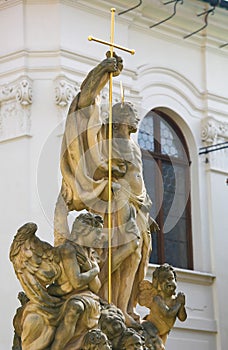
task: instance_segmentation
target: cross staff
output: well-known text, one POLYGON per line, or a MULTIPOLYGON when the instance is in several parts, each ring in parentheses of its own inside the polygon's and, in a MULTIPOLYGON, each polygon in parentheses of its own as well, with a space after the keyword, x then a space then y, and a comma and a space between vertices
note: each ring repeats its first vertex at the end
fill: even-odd
MULTIPOLYGON (((111 303, 111 291, 112 287, 111 283, 112 263, 112 252, 111 250, 112 246, 111 242, 112 238, 112 202, 111 204, 112 198, 112 102, 113 74, 111 71, 109 74, 109 125, 108 134, 109 138, 108 145, 108 302, 111 303)), ((113 56, 113 51, 114 47, 132 54, 132 55, 136 52, 121 46, 114 43, 114 32, 115 8, 111 8, 111 25, 110 38, 110 42, 109 42, 89 36, 88 39, 90 41, 94 41, 106 45, 110 46, 110 52, 112 58, 113 56)))

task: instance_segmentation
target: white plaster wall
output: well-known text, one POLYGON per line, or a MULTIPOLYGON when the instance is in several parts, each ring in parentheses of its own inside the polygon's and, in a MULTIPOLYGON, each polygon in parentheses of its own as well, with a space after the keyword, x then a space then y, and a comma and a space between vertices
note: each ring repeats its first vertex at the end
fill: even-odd
MULTIPOLYGON (((1 173, 1 228, 0 277, 2 281, 0 307, 0 349, 10 349, 13 335, 12 320, 15 310, 20 305, 17 301, 17 292, 21 290, 8 258, 9 246, 16 231, 25 221, 35 221, 39 227, 38 236, 53 243, 53 230, 52 223, 54 207, 60 184, 58 169, 62 127, 58 126, 60 120, 66 115, 68 104, 62 107, 56 104, 55 79, 61 76, 72 84, 81 82, 87 73, 104 55, 106 48, 98 44, 86 41, 89 34, 109 40, 110 17, 109 8, 113 6, 123 6, 117 1, 72 1, 68 0, 28 1, 13 0, 6 2, 0 1, 0 50, 0 92, 6 84, 10 84, 22 76, 28 77, 31 81, 33 96, 32 103, 27 107, 30 111, 31 126, 24 136, 4 140, 0 145, 1 173)), ((135 57, 123 52, 126 68, 121 77, 126 90, 127 97, 141 105, 142 114, 158 106, 169 112, 180 125, 188 143, 192 162, 191 168, 192 198, 192 218, 195 273, 179 272, 180 288, 187 293, 187 305, 189 316, 187 323, 178 324, 172 332, 167 344, 167 350, 190 349, 225 350, 227 342, 227 324, 228 308, 224 303, 228 281, 226 273, 227 259, 226 255, 228 218, 226 208, 228 188, 225 184, 228 166, 223 156, 223 165, 216 163, 217 171, 205 168, 204 156, 198 157, 198 149, 202 146, 200 134, 200 122, 204 117, 210 115, 227 121, 227 68, 228 59, 227 52, 219 50, 214 46, 205 50, 199 38, 195 40, 185 41, 169 30, 173 26, 149 31, 148 25, 152 18, 143 19, 141 14, 137 12, 135 16, 116 17, 115 41, 136 51, 135 57)), ((114 83, 114 92, 118 95, 118 78, 114 83)), ((153 14, 157 14, 154 0, 150 5, 155 6, 153 14)), ((4 101, 0 99, 0 114, 4 101)))
MULTIPOLYGON (((216 170, 212 167, 211 171, 208 170, 207 178, 208 184, 208 191, 210 194, 210 209, 211 237, 213 244, 213 269, 216 273, 215 299, 214 301, 217 308, 217 313, 219 321, 219 326, 221 338, 220 339, 221 349, 224 347, 228 340, 228 325, 227 321, 228 313, 228 309, 225 302, 227 295, 227 269, 228 259, 227 254, 228 238, 227 234, 228 230, 227 207, 228 199, 228 190, 226 182, 228 175, 228 155, 227 151, 218 151, 222 153, 225 152, 226 162, 226 171, 224 172, 216 170), (212 214, 217 212, 217 216, 212 214), (217 211, 219 207, 219 214, 217 211)), ((213 162, 212 158, 211 162, 213 162)))
POLYGON ((0 36, 2 45, 1 46, 1 56, 6 55, 10 53, 21 49, 24 45, 24 34, 23 11, 23 7, 20 2, 16 2, 12 1, 12 6, 8 6, 1 11, 1 31, 0 36), (6 32, 7 34, 7 41, 6 38, 6 32), (10 25, 13 23, 15 25, 10 25))
POLYGON ((29 207, 30 203, 29 192, 29 175, 30 171, 29 166, 29 139, 18 139, 7 142, 1 144, 0 148, 1 170, 1 178, 0 187, 1 199, 0 203, 1 213, 1 236, 0 255, 1 277, 2 284, 1 287, 1 312, 0 325, 2 330, 0 338, 1 348, 9 349, 12 341, 12 318, 15 312, 15 308, 16 304, 15 295, 17 299, 17 291, 20 287, 18 283, 11 265, 9 262, 9 249, 16 226, 20 226, 29 219, 29 207))

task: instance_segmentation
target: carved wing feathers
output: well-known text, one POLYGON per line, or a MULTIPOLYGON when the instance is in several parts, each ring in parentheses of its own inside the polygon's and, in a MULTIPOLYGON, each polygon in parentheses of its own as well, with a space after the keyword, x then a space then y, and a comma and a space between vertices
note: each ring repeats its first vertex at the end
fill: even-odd
POLYGON ((27 223, 18 229, 18 230, 15 236, 12 244, 10 250, 10 261, 14 262, 13 261, 15 257, 16 256, 17 256, 20 251, 21 247, 26 241, 28 239, 34 236, 35 236, 35 232, 37 231, 37 225, 34 223, 27 223))
POLYGON ((33 223, 26 223, 17 231, 10 249, 10 260, 12 261, 16 273, 21 272, 26 268, 30 273, 35 273, 39 268, 43 260, 47 259, 48 255, 52 254, 54 248, 48 243, 40 240, 35 234, 37 230, 37 225, 33 223))
POLYGON ((141 306, 145 306, 149 308, 150 308, 153 297, 155 295, 155 291, 153 286, 151 282, 147 280, 142 280, 144 281, 140 282, 139 287, 138 301, 141 306))
POLYGON ((17 231, 10 249, 10 259, 13 264, 15 272, 27 296, 31 299, 42 299, 46 294, 46 286, 53 282, 59 273, 58 256, 55 249, 50 244, 39 239, 35 234, 37 230, 37 225, 33 223, 26 223, 17 231))

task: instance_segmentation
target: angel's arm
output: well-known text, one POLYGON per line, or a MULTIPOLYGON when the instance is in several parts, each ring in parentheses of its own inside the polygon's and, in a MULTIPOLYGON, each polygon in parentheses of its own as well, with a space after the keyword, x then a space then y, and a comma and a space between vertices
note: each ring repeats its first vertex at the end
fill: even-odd
POLYGON ((84 108, 89 106, 94 103, 96 97, 107 83, 109 79, 109 73, 113 73, 115 76, 120 74, 123 67, 121 58, 114 54, 114 57, 111 58, 109 54, 107 54, 107 58, 97 65, 87 76, 83 82, 81 86, 81 90, 78 102, 78 108, 84 108))
POLYGON ((177 299, 176 302, 173 306, 170 307, 167 305, 166 304, 162 297, 161 297, 158 295, 153 298, 153 302, 158 306, 160 313, 164 316, 169 318, 173 318, 176 317, 181 307, 181 304, 177 299))
POLYGON ((80 289, 85 286, 89 284, 98 274, 99 273, 99 269, 98 265, 94 263, 94 264, 91 269, 85 272, 80 272, 80 267, 77 260, 75 249, 71 244, 66 243, 62 249, 61 248, 61 253, 63 264, 64 269, 69 281, 75 290, 80 289))
POLYGON ((49 295, 47 289, 41 285, 37 279, 36 279, 35 275, 30 273, 28 270, 24 270, 23 273, 18 274, 18 278, 28 298, 32 301, 37 303, 53 305, 53 304, 57 304, 61 301, 59 299, 49 295))
MULTIPOLYGON (((99 276, 97 275, 89 284, 89 289, 96 294, 98 293, 101 287, 101 282, 99 276)), ((98 254, 94 251, 91 257, 91 262, 94 266, 99 264, 100 260, 100 258, 98 254)))
POLYGON ((181 306, 179 310, 177 315, 180 321, 185 321, 187 317, 187 313, 185 307, 185 294, 181 292, 179 292, 177 296, 178 301, 181 303, 181 306))
POLYGON ((183 322, 184 321, 187 319, 187 313, 184 305, 182 304, 179 310, 178 315, 177 315, 179 320, 183 322))

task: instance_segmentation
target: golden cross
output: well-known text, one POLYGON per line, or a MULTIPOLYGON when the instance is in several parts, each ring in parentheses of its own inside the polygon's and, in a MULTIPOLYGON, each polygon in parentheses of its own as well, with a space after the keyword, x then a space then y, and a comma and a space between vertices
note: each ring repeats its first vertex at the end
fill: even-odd
MULTIPOLYGON (((112 284, 111 286, 112 262, 112 204, 112 91, 113 85, 112 81, 113 77, 113 73, 109 73, 109 125, 108 138, 109 136, 108 146, 109 150, 108 151, 108 302, 111 303, 112 295, 111 297, 112 284)), ((111 25, 110 38, 110 42, 109 42, 89 36, 88 39, 90 41, 94 41, 106 45, 110 46, 110 52, 112 58, 113 56, 113 51, 114 47, 123 51, 133 54, 135 53, 135 50, 131 50, 121 46, 114 43, 114 34, 115 12, 115 8, 111 8, 111 25)))

